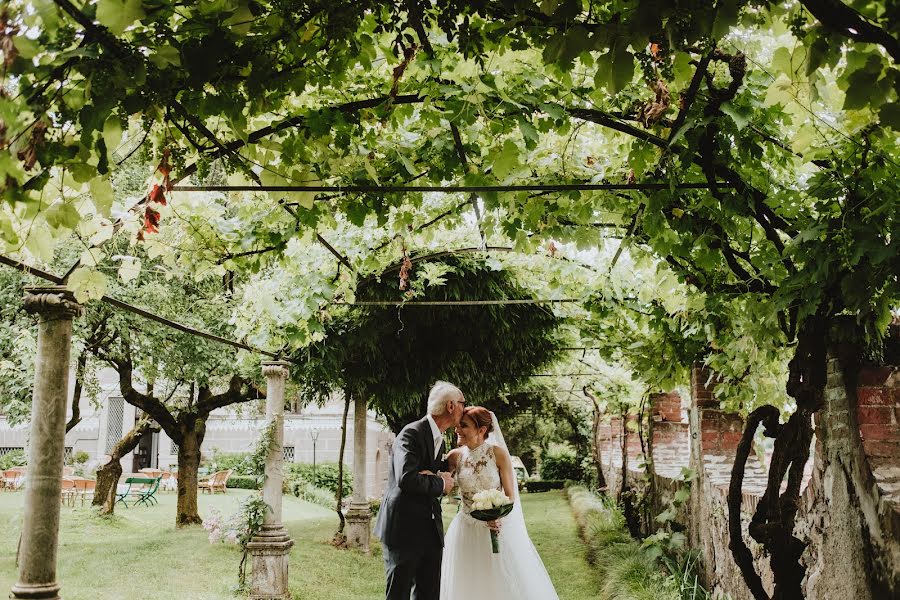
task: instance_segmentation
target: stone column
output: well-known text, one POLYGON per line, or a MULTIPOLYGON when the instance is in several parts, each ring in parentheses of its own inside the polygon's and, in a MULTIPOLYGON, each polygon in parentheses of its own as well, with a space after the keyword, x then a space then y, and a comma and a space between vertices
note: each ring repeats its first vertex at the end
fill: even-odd
POLYGON ((365 397, 357 396, 354 400, 354 460, 353 469, 354 473, 353 492, 350 506, 346 515, 347 529, 347 543, 349 547, 358 548, 367 554, 370 550, 370 529, 371 513, 366 493, 366 463, 367 459, 366 444, 366 428, 367 403, 365 397))
POLYGON ((288 586, 288 569, 290 550, 294 543, 282 523, 284 406, 285 388, 289 363, 282 361, 263 362, 263 372, 267 379, 267 424, 275 423, 274 438, 265 465, 266 478, 263 490, 263 498, 272 510, 267 514, 261 530, 248 545, 252 561, 252 572, 250 586, 250 600, 281 600, 290 598, 288 586))
POLYGON ((63 286, 25 288, 25 309, 39 318, 28 464, 26 477, 24 517, 19 560, 18 580, 11 590, 10 599, 25 599, 58 600, 60 587, 56 580, 56 561, 58 542, 61 480, 64 457, 64 444, 73 318, 81 314, 81 308, 70 291, 63 286))

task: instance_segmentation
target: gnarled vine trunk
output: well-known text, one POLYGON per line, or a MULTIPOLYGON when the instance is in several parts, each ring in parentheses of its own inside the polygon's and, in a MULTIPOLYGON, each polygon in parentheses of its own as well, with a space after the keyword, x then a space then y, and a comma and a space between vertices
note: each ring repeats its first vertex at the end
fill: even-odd
POLYGON ((120 441, 116 443, 110 452, 111 460, 97 470, 97 480, 92 505, 101 507, 99 511, 101 515, 113 514, 115 506, 117 483, 123 471, 120 461, 122 457, 132 451, 138 444, 144 435, 152 430, 152 422, 148 417, 139 421, 120 441))
POLYGON ((205 418, 194 417, 179 422, 180 441, 178 445, 178 465, 176 526, 180 528, 194 524, 201 524, 202 520, 198 511, 198 473, 201 457, 201 445, 205 436, 205 418))
POLYGON ((809 455, 813 432, 812 415, 823 407, 827 372, 828 320, 813 316, 800 329, 795 354, 789 364, 787 391, 797 402, 796 410, 784 425, 778 422, 779 410, 772 406, 762 406, 751 413, 737 450, 728 493, 730 549, 755 600, 795 600, 803 598, 802 583, 806 569, 799 560, 807 544, 793 535, 796 514, 799 506, 803 471, 809 455), (770 599, 753 564, 752 555, 743 540, 741 528, 741 491, 745 466, 756 429, 761 422, 765 425, 765 434, 776 439, 770 464, 766 490, 750 522, 749 533, 769 553, 775 588, 770 599), (787 485, 782 494, 781 487, 787 474, 787 485))
POLYGON ((592 434, 592 456, 596 472, 597 482, 598 489, 605 489, 607 486, 604 474, 602 468, 602 455, 601 446, 599 438, 599 431, 602 415, 599 404, 595 396, 585 387, 582 392, 592 401, 593 407, 592 434))

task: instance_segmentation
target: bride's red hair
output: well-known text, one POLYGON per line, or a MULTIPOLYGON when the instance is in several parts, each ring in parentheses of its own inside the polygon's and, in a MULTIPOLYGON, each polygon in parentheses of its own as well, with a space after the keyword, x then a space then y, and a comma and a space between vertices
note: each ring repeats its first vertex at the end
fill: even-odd
POLYGON ((487 429, 485 436, 486 438, 493 429, 492 417, 490 411, 480 406, 470 406, 465 408, 464 413, 464 417, 470 417, 474 423, 476 428, 486 427, 487 429))

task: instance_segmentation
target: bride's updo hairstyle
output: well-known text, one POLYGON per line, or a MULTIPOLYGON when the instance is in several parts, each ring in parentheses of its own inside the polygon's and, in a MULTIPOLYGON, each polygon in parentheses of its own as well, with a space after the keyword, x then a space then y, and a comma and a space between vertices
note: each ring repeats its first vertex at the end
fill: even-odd
POLYGON ((480 406, 471 406, 464 409, 464 417, 470 417, 478 430, 482 427, 487 427, 485 438, 488 437, 493 429, 492 417, 490 411, 480 406))

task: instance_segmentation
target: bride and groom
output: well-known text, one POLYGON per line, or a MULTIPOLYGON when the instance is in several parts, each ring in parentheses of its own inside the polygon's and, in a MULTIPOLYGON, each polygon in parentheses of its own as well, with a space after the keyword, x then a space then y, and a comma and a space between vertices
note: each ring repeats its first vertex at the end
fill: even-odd
POLYGON ((559 600, 542 562, 527 533, 509 453, 495 416, 482 407, 468 407, 461 391, 450 383, 438 381, 429 392, 427 416, 404 427, 395 440, 387 488, 376 522, 375 534, 382 542, 386 576, 386 600, 409 600, 411 589, 413 600, 559 600), (484 490, 501 490, 515 503, 512 513, 497 521, 482 522, 471 517, 474 494, 484 490), (444 537, 440 498, 450 492, 456 483, 459 487, 463 503, 444 537), (443 457, 443 431, 456 427, 459 446, 443 457), (490 530, 499 531, 499 553, 492 553, 490 530))

